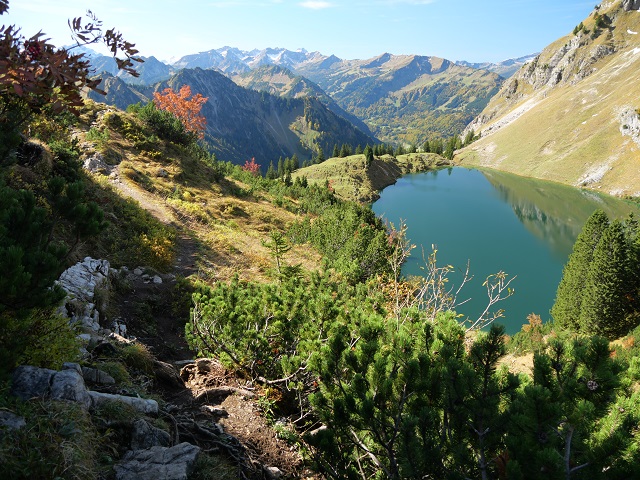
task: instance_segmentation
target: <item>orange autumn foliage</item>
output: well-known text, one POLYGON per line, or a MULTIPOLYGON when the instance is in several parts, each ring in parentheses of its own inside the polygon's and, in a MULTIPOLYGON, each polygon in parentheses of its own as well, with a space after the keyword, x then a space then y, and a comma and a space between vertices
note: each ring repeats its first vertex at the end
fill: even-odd
POLYGON ((154 92, 154 101, 158 109, 167 111, 171 113, 181 120, 186 130, 195 134, 201 139, 204 138, 204 133, 206 125, 206 118, 200 114, 201 108, 207 101, 209 97, 204 97, 199 93, 192 96, 191 88, 187 85, 183 85, 177 93, 170 88, 166 88, 162 93, 154 92))

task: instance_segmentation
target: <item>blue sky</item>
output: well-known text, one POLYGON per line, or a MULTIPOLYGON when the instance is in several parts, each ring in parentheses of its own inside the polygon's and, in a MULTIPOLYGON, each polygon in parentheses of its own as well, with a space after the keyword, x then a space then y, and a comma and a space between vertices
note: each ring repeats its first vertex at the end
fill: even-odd
POLYGON ((567 34, 590 13, 596 3, 592 0, 349 0, 181 0, 10 0, 10 13, 2 18, 2 24, 17 24, 28 36, 42 29, 56 45, 69 44, 67 19, 80 16, 89 8, 103 21, 105 27, 115 27, 146 56, 155 56, 162 60, 229 45, 247 50, 255 48, 282 47, 293 50, 301 48, 326 54, 334 54, 343 59, 369 58, 383 53, 433 55, 453 60, 484 61, 498 61, 537 52, 556 39, 567 34))

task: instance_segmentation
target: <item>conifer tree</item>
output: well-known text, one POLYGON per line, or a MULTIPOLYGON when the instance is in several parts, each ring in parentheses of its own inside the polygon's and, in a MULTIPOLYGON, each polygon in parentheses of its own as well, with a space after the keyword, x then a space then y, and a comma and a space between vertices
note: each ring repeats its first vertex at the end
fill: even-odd
POLYGON ((625 319, 630 312, 630 304, 629 299, 633 295, 635 286, 633 280, 631 258, 622 223, 615 219, 604 231, 594 251, 584 287, 579 321, 581 331, 590 335, 599 335, 610 339, 614 339, 626 333, 629 329, 625 319))
POLYGON ((429 140, 425 141, 422 148, 424 153, 431 153, 431 148, 429 140))
POLYGON ((583 294, 589 268, 596 247, 609 222, 605 213, 601 210, 597 210, 589 218, 575 242, 572 253, 563 271, 563 275, 557 290, 556 297, 551 313, 554 320, 560 328, 578 330, 583 294))
POLYGON ((355 150, 355 154, 358 155, 363 153, 362 145, 358 144, 355 150))
POLYGON ((367 144, 364 150, 364 153, 367 167, 369 167, 372 163, 374 159, 374 154, 372 149, 370 145, 367 144))
POLYGON ((323 150, 320 145, 318 145, 317 158, 316 163, 319 163, 317 164, 324 162, 326 158, 325 157, 323 150))
POLYGON ((280 157, 278 161, 277 170, 277 174, 278 178, 282 178, 284 176, 285 172, 285 166, 284 161, 282 157, 280 157))
POLYGON ((266 178, 272 180, 278 178, 278 175, 276 170, 274 167, 273 161, 271 161, 267 171, 266 174, 266 178))
POLYGON ((332 157, 334 158, 338 158, 340 155, 340 150, 337 144, 335 144, 333 150, 332 157))

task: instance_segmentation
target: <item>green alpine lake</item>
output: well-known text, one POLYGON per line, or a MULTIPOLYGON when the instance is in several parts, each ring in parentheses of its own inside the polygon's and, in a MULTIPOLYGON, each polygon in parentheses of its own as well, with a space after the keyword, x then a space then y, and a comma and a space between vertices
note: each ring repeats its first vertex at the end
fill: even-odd
POLYGON ((438 266, 453 265, 457 272, 449 277, 452 285, 458 286, 469 261, 472 279, 458 296, 458 302, 471 299, 456 310, 469 318, 477 318, 487 304, 486 288, 482 284, 488 275, 502 271, 515 278, 511 284, 516 293, 493 308, 504 308, 504 317, 499 320, 510 335, 518 332, 530 313, 536 313, 548 322, 563 267, 571 253, 573 244, 589 216, 597 209, 602 209, 612 218, 623 218, 632 212, 637 216, 639 212, 637 205, 611 196, 600 195, 595 192, 492 170, 481 170, 456 167, 405 176, 384 190, 372 207, 375 213, 397 226, 401 220, 405 221, 409 240, 417 246, 403 269, 404 275, 421 275, 425 257, 431 253, 432 245, 437 247, 438 266))

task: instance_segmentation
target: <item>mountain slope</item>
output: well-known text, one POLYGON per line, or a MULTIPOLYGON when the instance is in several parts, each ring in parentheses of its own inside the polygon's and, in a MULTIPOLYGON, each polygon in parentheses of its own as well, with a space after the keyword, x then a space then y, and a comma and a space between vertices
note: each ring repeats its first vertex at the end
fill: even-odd
MULTIPOLYGON (((311 158, 319 145, 326 153, 336 144, 348 143, 352 145, 374 143, 374 139, 362 132, 347 121, 329 110, 316 98, 285 99, 263 92, 258 92, 240 87, 219 72, 197 68, 181 70, 168 80, 149 87, 137 87, 126 84, 119 79, 106 79, 104 87, 107 91, 107 102, 125 108, 128 104, 151 99, 153 91, 160 91, 168 87, 178 90, 182 85, 189 85, 194 93, 199 93, 208 98, 201 111, 207 120, 205 138, 213 151, 219 158, 241 164, 253 157, 264 167, 272 160, 276 161, 280 156, 287 157, 296 154, 301 160, 311 158)), ((105 101, 104 97, 96 97, 90 93, 89 97, 98 101, 105 101)))
POLYGON ((577 186, 589 186, 612 194, 640 196, 640 170, 636 167, 640 148, 640 121, 637 111, 640 106, 640 22, 640 2, 633 0, 619 0, 595 9, 583 23, 584 28, 558 40, 548 47, 533 61, 525 66, 507 82, 482 113, 469 127, 482 134, 482 138, 459 153, 456 158, 464 164, 487 166, 524 175, 547 179, 577 186))
POLYGON ((277 65, 265 65, 248 72, 231 76, 232 80, 237 84, 246 88, 259 91, 265 91, 271 94, 286 98, 296 98, 311 97, 316 98, 334 113, 352 123, 366 134, 373 138, 373 134, 365 123, 357 117, 345 111, 315 83, 299 75, 295 75, 291 70, 277 65))
POLYGON ((449 136, 459 132, 480 112, 504 81, 498 74, 457 65, 442 58, 407 55, 396 56, 386 53, 372 59, 347 61, 324 57, 299 65, 295 71, 315 82, 335 100, 342 108, 364 120, 378 138, 390 142, 421 143, 430 137, 449 136))

